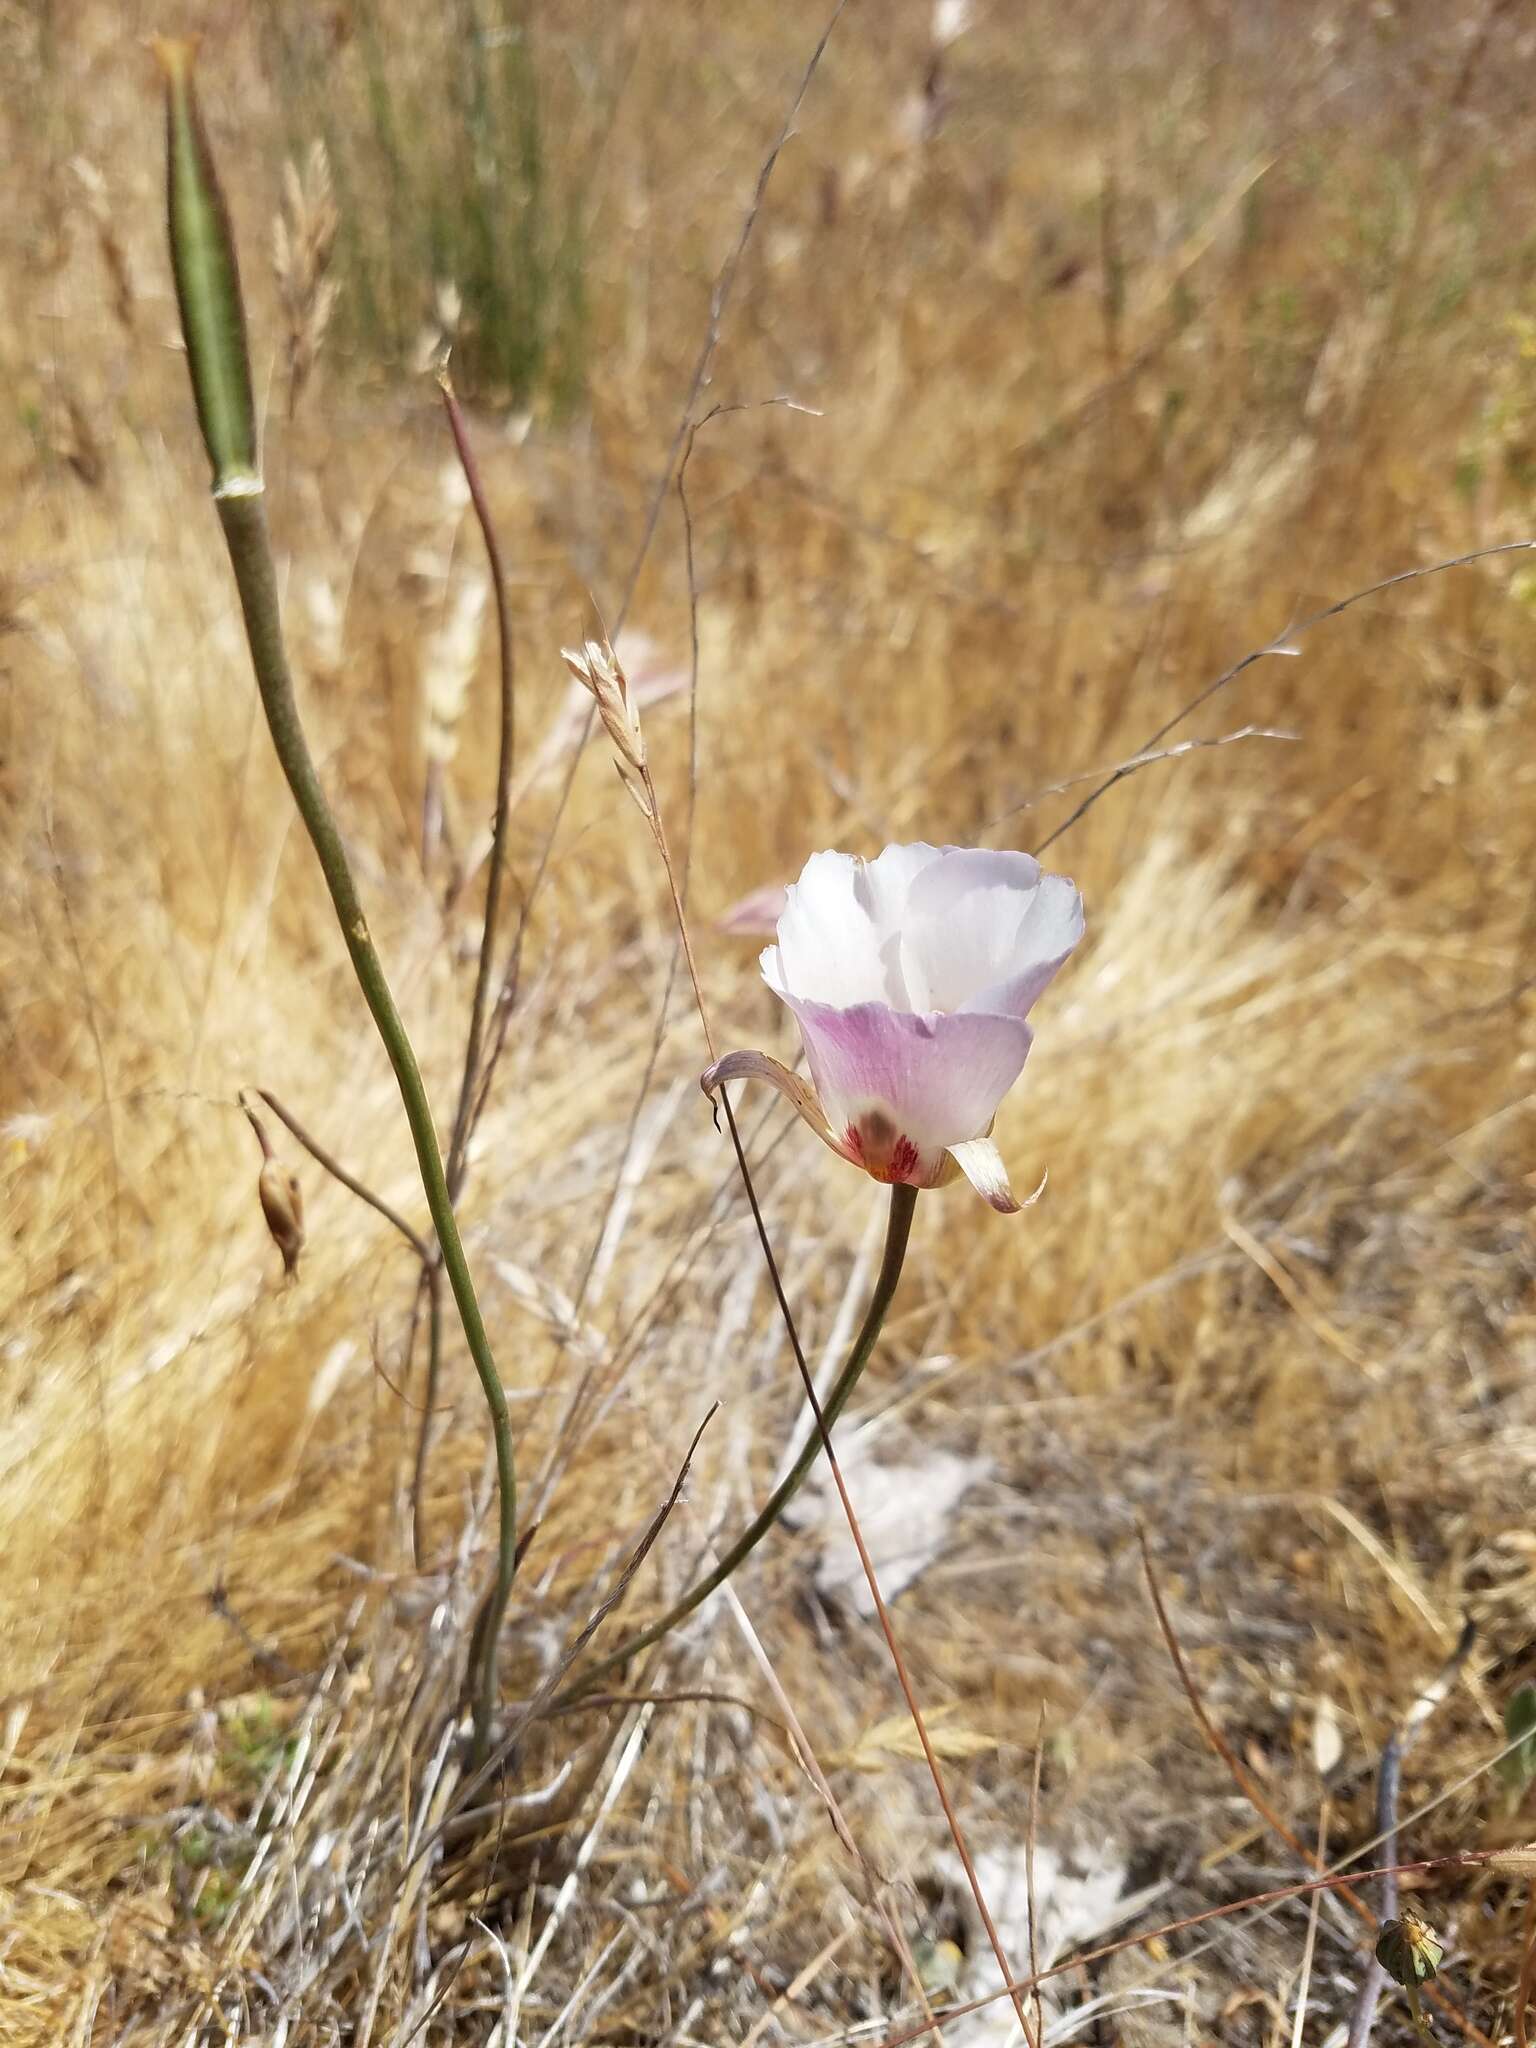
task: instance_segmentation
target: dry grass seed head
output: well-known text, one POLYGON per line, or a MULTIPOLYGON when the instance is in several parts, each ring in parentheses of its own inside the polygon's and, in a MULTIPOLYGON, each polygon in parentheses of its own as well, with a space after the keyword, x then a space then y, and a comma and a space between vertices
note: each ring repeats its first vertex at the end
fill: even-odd
POLYGON ((590 692, 613 747, 620 779, 646 819, 654 821, 654 807, 649 787, 649 772, 638 708, 623 667, 606 637, 601 643, 588 639, 580 650, 562 648, 562 659, 577 682, 590 692))
POLYGON ((285 324, 285 348, 289 387, 288 409, 291 418, 310 379, 335 308, 340 285, 330 274, 339 220, 325 144, 317 139, 313 144, 302 176, 292 160, 284 164, 282 202, 272 224, 273 267, 285 324))

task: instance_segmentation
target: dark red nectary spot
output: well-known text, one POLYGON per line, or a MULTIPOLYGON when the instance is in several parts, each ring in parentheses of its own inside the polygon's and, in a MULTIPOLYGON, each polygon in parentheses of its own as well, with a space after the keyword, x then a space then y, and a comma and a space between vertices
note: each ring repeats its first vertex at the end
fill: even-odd
POLYGON ((896 1132, 888 1120, 872 1110, 860 1123, 846 1126, 843 1143, 846 1155, 879 1182, 889 1184, 905 1182, 914 1177, 920 1162, 919 1147, 908 1137, 896 1132))
POLYGON ((892 1150, 889 1168, 889 1176, 892 1182, 905 1182, 916 1169, 919 1161, 919 1150, 913 1141, 905 1135, 898 1138, 892 1150))

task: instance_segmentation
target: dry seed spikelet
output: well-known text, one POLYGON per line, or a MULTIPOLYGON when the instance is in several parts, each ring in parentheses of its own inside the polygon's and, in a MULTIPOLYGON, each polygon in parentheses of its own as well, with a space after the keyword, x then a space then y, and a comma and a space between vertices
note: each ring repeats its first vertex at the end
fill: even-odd
POLYGON ((469 688, 479 660, 488 588, 483 578, 466 572, 450 589, 439 623, 426 640, 421 669, 424 750, 427 762, 441 766, 453 760, 458 750, 458 729, 467 704, 469 688))
POLYGON ((303 176, 291 161, 285 166, 282 204, 273 224, 273 265, 285 317, 290 418, 314 368, 336 302, 337 286, 328 275, 339 221, 324 143, 318 140, 313 144, 303 176))
POLYGON ((588 639, 580 650, 562 649, 562 656, 573 677, 591 693, 616 754, 616 768, 626 788, 646 819, 654 821, 655 812, 650 788, 644 740, 637 707, 622 666, 607 638, 601 643, 588 639))

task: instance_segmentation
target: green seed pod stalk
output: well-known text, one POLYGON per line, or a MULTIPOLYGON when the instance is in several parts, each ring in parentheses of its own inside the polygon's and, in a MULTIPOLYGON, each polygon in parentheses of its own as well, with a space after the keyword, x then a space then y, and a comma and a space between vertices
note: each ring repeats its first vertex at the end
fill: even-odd
POLYGON ((217 496, 252 494, 260 490, 254 404, 244 315, 233 233, 198 108, 193 76, 197 44, 191 39, 158 39, 154 45, 166 87, 169 236, 176 289, 198 419, 213 471, 213 487, 217 496))

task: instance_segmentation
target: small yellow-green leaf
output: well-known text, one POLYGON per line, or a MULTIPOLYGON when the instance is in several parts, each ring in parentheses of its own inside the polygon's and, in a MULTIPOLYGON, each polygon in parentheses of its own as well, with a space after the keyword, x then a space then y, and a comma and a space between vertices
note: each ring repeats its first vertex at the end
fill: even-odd
POLYGON ((919 1940, 913 1943, 913 1957, 921 1984, 930 1997, 946 1996, 956 1992, 964 1966, 964 1953, 954 1941, 947 1939, 919 1940))
POLYGON ((1445 1952, 1444 1947, 1426 1921, 1406 1905, 1398 1919, 1389 1920, 1382 1925, 1375 1950, 1376 1958, 1390 1978, 1402 1986, 1411 1987, 1435 1977, 1445 1952))

